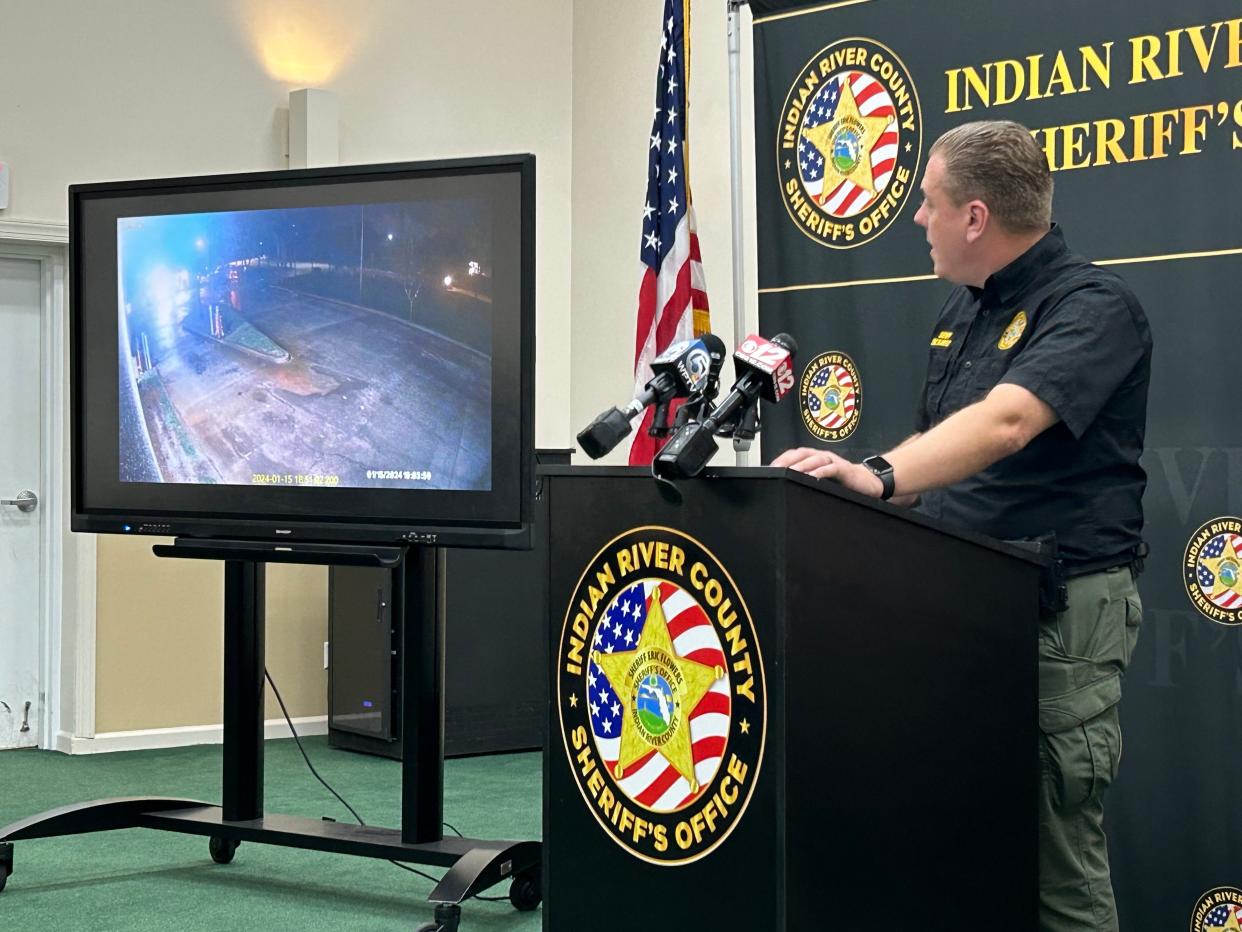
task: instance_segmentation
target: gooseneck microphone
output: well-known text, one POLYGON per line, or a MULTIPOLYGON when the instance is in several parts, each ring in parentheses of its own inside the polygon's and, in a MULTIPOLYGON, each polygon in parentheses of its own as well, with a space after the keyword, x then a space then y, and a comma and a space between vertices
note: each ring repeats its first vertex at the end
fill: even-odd
POLYGON ((792 362, 798 345, 790 334, 782 333, 769 340, 757 335, 748 336, 734 353, 735 370, 740 374, 727 397, 700 422, 687 424, 680 428, 655 459, 655 471, 660 475, 672 478, 688 478, 697 475, 716 452, 715 433, 720 426, 736 419, 746 420, 746 410, 761 398, 777 403, 794 387, 795 379, 792 362))
POLYGON ((672 399, 692 397, 708 386, 712 369, 712 349, 706 341, 709 336, 718 345, 723 346, 715 335, 705 334, 703 338, 680 342, 671 346, 651 363, 653 376, 638 395, 622 409, 614 407, 603 412, 576 436, 578 444, 591 459, 599 459, 617 446, 632 430, 631 421, 654 403, 660 416, 653 420, 652 433, 657 436, 667 435, 667 405, 672 399))

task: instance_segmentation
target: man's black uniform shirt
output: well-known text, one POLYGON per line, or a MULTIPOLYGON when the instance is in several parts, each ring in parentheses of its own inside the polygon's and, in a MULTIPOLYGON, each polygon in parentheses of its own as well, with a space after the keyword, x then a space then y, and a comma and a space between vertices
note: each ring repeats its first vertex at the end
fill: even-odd
POLYGON ((979 401, 1001 382, 1025 387, 1053 409, 1060 420, 1021 450, 958 484, 924 494, 920 509, 929 515, 1003 539, 1033 538, 1054 531, 1068 573, 1084 573, 1130 561, 1140 543, 1143 520, 1141 500, 1147 477, 1138 461, 1143 449, 1151 352, 1151 333, 1141 305, 1121 279, 1069 251, 1056 225, 1031 249, 988 279, 983 288, 959 287, 950 295, 932 335, 927 379, 916 425, 923 432, 969 404, 979 401))

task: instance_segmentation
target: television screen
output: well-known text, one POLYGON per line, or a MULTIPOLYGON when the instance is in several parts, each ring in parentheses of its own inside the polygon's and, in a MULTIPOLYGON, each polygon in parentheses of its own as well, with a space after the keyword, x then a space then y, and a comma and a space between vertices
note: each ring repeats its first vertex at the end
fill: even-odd
POLYGON ((71 286, 73 317, 75 530, 270 539, 472 542, 519 533, 529 522, 528 482, 532 449, 533 158, 526 156, 78 186, 71 188, 71 286))

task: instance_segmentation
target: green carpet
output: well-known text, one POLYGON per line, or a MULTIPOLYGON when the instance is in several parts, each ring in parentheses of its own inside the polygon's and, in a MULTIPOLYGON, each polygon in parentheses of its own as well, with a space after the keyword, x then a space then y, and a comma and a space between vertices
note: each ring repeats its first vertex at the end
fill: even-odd
MULTIPOLYGON (((231 864, 218 866, 210 860, 205 837, 142 829, 16 842, 14 872, 0 898, 0 930, 7 932, 138 930, 362 930, 411 930, 433 917, 425 898, 433 884, 384 861, 243 842, 231 864)), ((13 751, 0 753, 0 826, 47 809, 96 798, 141 795, 177 796, 219 803, 222 750, 215 746, 70 757, 53 752, 13 751)), ((537 840, 541 835, 541 755, 528 753, 447 761, 445 773, 445 819, 469 837, 537 840)), ((372 825, 398 827, 400 806, 400 763, 329 748, 325 736, 302 740, 319 773, 372 825)), ((348 812, 311 776, 291 739, 265 743, 265 811, 272 813, 352 821, 348 812)), ((473 900, 463 905, 462 932, 533 932, 541 928, 541 910, 520 914, 508 904, 473 900)), ((485 893, 507 896, 507 883, 485 893)))

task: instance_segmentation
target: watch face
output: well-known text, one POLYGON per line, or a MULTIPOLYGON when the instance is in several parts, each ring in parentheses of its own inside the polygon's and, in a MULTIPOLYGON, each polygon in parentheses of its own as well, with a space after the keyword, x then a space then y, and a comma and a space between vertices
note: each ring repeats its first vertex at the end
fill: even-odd
POLYGON ((892 466, 883 457, 876 455, 863 460, 862 464, 882 481, 882 491, 880 498, 887 501, 895 492, 895 482, 892 466))

